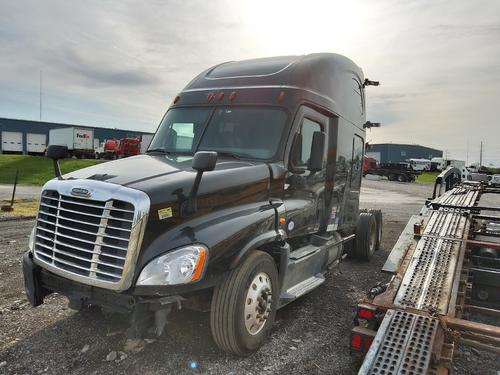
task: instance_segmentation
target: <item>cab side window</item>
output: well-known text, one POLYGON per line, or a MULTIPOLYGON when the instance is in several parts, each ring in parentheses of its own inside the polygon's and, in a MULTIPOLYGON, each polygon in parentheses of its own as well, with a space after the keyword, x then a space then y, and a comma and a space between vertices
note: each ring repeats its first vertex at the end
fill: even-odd
POLYGON ((292 165, 295 167, 306 167, 310 158, 311 154, 311 149, 314 132, 321 132, 322 130, 320 124, 314 121, 304 117, 301 126, 298 132, 299 142, 295 143, 294 148, 292 151, 292 165))

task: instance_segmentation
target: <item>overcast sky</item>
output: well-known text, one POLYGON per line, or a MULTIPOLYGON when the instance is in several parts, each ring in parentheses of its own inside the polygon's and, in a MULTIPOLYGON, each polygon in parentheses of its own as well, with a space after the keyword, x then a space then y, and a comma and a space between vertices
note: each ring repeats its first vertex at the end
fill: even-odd
POLYGON ((382 87, 367 89, 368 120, 382 123, 382 128, 369 131, 367 137, 370 142, 417 143, 445 150, 450 158, 465 159, 469 144, 469 162, 478 161, 480 140, 484 141, 484 160, 500 165, 500 5, 499 0, 405 1, 396 0, 336 1, 182 1, 38 1, 2 0, 0 4, 0 116, 39 120, 39 74, 43 71, 43 120, 49 121, 153 131, 175 95, 200 71, 223 61, 278 55, 335 52, 351 57, 363 70, 368 78, 382 81, 382 87))

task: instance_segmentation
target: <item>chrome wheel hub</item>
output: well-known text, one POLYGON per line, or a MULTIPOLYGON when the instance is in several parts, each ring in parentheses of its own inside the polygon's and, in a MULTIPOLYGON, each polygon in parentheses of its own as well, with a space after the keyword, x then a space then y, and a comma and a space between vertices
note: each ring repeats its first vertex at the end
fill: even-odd
POLYGON ((371 252, 375 249, 376 245, 378 232, 375 224, 375 228, 371 227, 370 228, 369 247, 370 252, 371 252))
POLYGON ((245 301, 244 317, 246 328, 249 334, 254 335, 258 334, 265 325, 271 311, 272 297, 272 285, 269 277, 266 273, 262 272, 255 276, 249 287, 245 301))

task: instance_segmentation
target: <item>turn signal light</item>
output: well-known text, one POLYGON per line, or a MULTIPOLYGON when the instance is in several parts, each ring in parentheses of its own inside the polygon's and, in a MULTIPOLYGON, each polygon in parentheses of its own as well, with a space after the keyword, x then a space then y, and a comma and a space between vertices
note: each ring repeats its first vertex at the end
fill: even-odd
POLYGON ((200 246, 200 251, 198 260, 196 264, 195 269, 191 278, 192 282, 196 281, 201 277, 203 269, 205 264, 206 254, 206 249, 201 247, 200 246))

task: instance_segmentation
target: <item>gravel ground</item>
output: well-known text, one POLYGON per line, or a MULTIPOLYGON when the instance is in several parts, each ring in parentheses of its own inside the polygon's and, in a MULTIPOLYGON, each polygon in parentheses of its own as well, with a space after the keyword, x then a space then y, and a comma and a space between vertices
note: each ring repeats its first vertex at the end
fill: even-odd
MULTIPOLYGON (((347 260, 331 273, 324 284, 311 293, 280 310, 270 338, 263 348, 251 357, 239 358, 227 355, 217 350, 212 341, 210 334, 208 314, 184 311, 173 313, 169 322, 168 334, 149 344, 140 352, 130 353, 119 359, 125 343, 124 330, 127 326, 127 318, 117 315, 108 315, 96 310, 77 312, 68 309, 65 298, 54 294, 48 297, 43 305, 35 309, 30 307, 24 296, 20 266, 20 258, 27 246, 28 236, 34 221, 30 220, 0 222, 0 374, 188 374, 197 373, 220 374, 258 374, 262 373, 297 374, 323 373, 355 374, 362 360, 349 354, 349 334, 352 327, 352 314, 354 306, 377 281, 387 280, 380 270, 389 252, 410 216, 419 212, 425 198, 431 194, 432 186, 365 180, 362 194, 362 207, 383 209, 384 217, 384 230, 383 249, 376 254, 370 264, 347 260), (105 358, 113 351, 118 352, 118 359, 109 362, 105 358)), ((487 354, 462 349, 457 352, 456 371, 461 374, 487 374, 496 374, 500 367, 499 359, 487 354)))

